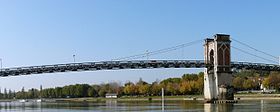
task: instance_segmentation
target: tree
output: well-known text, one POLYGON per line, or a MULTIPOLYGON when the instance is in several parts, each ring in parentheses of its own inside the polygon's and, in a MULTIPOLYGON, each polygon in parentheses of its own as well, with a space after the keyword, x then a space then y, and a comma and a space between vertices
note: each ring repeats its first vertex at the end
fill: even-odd
POLYGON ((58 98, 62 98, 63 96, 63 95, 62 92, 63 94, 62 89, 64 88, 60 87, 56 87, 55 90, 55 97, 58 98))
POLYGON ((136 85, 132 84, 125 86, 124 89, 124 93, 128 95, 136 95, 138 93, 138 89, 136 85))
POLYGON ((233 84, 234 88, 236 88, 237 90, 241 90, 245 87, 243 87, 244 79, 240 77, 235 77, 233 80, 233 84))
POLYGON ((198 80, 196 82, 196 87, 198 91, 196 92, 199 94, 203 94, 204 90, 204 73, 202 72, 200 72, 198 76, 198 80))
POLYGON ((190 93, 191 91, 191 84, 190 86, 189 81, 183 81, 180 85, 180 89, 179 89, 181 93, 185 95, 190 93))
POLYGON ((245 79, 243 85, 244 89, 249 90, 249 89, 253 89, 257 88, 258 84, 259 83, 255 80, 251 79, 247 79, 246 81, 245 79))
POLYGON ((111 91, 109 92, 111 93, 115 93, 120 94, 121 92, 121 84, 118 82, 112 82, 108 83, 108 84, 111 91))
POLYGON ((140 78, 138 82, 137 81, 136 85, 142 85, 149 84, 141 79, 143 78, 140 78))
POLYGON ((26 98, 24 86, 21 91, 21 96, 20 97, 24 99, 26 98))
POLYGON ((157 95, 155 96, 161 95, 161 88, 162 88, 156 80, 155 82, 153 82, 150 88, 151 95, 157 95))
POLYGON ((5 87, 4 90, 4 99, 7 99, 7 91, 5 87))
POLYGON ((279 91, 280 83, 280 76, 278 72, 271 72, 269 76, 267 76, 269 77, 265 79, 264 83, 266 87, 272 87, 279 91))
POLYGON ((264 87, 269 88, 270 88, 270 85, 269 78, 265 78, 262 83, 264 86, 264 87))
POLYGON ((92 87, 94 90, 95 92, 96 90, 96 94, 93 96, 97 97, 100 96, 98 94, 98 90, 99 92, 101 87, 98 85, 92 85, 91 89, 92 87))
POLYGON ((179 84, 181 82, 181 78, 169 78, 167 79, 166 79, 160 82, 161 85, 162 83, 165 87, 168 83, 175 83, 179 84))
POLYGON ((104 97, 105 97, 106 91, 107 90, 101 89, 98 93, 99 96, 104 97))
POLYGON ((42 89, 43 91, 42 85, 40 85, 40 98, 42 98, 42 89))
POLYGON ((88 90, 88 96, 91 97, 95 97, 96 95, 97 94, 98 94, 96 90, 92 87, 91 86, 88 90))
POLYGON ((196 74, 185 74, 182 76, 182 80, 189 81, 193 81, 196 80, 194 81, 198 80, 198 75, 196 74))
POLYGON ((148 94, 149 96, 150 91, 149 93, 150 87, 148 84, 140 84, 142 85, 138 85, 138 88, 139 94, 147 96, 148 94))
POLYGON ((170 95, 178 95, 179 93, 179 87, 180 87, 178 83, 169 83, 167 84, 165 89, 167 94, 170 95))
POLYGON ((131 85, 135 83, 129 81, 125 83, 124 86, 131 85))

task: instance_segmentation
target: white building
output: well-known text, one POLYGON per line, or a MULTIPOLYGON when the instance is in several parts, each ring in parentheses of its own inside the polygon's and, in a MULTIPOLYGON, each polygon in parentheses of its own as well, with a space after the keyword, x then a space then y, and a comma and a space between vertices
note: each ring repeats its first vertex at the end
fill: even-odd
POLYGON ((104 96, 107 98, 117 98, 118 97, 116 93, 108 93, 104 96))

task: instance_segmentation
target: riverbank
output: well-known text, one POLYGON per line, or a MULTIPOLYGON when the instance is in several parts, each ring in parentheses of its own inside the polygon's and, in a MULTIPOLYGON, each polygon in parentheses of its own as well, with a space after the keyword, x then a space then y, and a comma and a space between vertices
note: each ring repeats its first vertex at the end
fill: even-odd
MULTIPOLYGON (((114 98, 70 98, 64 99, 66 98, 60 99, 56 99, 57 102, 63 101, 80 102, 88 102, 105 101, 109 100, 124 101, 160 101, 162 100, 161 96, 147 96, 143 97, 145 96, 133 97, 135 96, 131 97, 125 96, 126 97, 114 98)), ((165 100, 168 101, 175 101, 188 99, 197 98, 203 98, 203 96, 201 95, 193 95, 189 96, 165 96, 165 100)))
MULTIPOLYGON (((101 97, 97 98, 90 97, 82 98, 64 98, 48 99, 44 99, 45 102, 100 102, 109 100, 122 101, 160 101, 162 100, 161 96, 138 96, 140 97, 132 96, 125 96, 123 97, 122 97, 114 99, 110 99, 101 97)), ((235 94, 235 100, 280 100, 280 94, 235 94)), ((204 100, 203 95, 188 95, 184 96, 165 96, 165 100, 168 101, 184 101, 182 100, 189 101, 194 101, 192 100, 202 101, 204 100)), ((19 101, 16 99, 7 99, 3 100, 0 100, 0 102, 6 102, 19 101)), ((31 99, 28 101, 32 101, 37 99, 31 99)))
MULTIPOLYGON (((161 96, 148 96, 144 97, 123 97, 114 99, 102 98, 76 98, 60 99, 56 99, 57 102, 62 101, 80 102, 87 102, 104 101, 110 100, 123 101, 162 101, 161 96)), ((235 94, 235 100, 280 100, 280 94, 235 94)), ((165 100, 168 101, 184 101, 182 100, 189 101, 194 101, 192 100, 202 101, 204 100, 204 96, 202 95, 187 95, 185 96, 165 96, 165 100)))
POLYGON ((238 99, 239 98, 241 100, 280 100, 280 94, 235 94, 235 98, 238 99))

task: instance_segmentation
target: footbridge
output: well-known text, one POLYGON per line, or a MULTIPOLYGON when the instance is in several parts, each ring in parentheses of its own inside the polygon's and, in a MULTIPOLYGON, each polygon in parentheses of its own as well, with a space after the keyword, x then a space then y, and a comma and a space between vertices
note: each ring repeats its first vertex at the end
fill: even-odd
MULTIPOLYGON (((9 68, 1 69, 0 74, 1 77, 14 76, 24 75, 39 74, 47 73, 68 72, 79 72, 88 71, 107 70, 111 70, 132 69, 150 69, 171 68, 205 68, 208 66, 212 66, 210 65, 206 65, 204 60, 133 60, 129 61, 111 61, 91 62, 75 63, 59 64, 49 65, 33 66, 21 67, 9 68)), ((231 62, 231 68, 234 70, 239 70, 243 69, 250 70, 273 71, 280 71, 280 66, 275 64, 256 63, 242 62, 231 62)))
POLYGON ((35 74, 51 73, 66 72, 81 72, 86 71, 109 70, 134 69, 148 69, 171 68, 204 68, 204 96, 205 100, 210 102, 218 100, 233 100, 232 74, 234 70, 239 70, 243 69, 248 70, 271 71, 280 71, 280 66, 276 64, 257 63, 245 62, 231 62, 231 50, 232 48, 244 53, 266 61, 268 62, 277 63, 278 57, 274 56, 270 54, 257 49, 247 44, 237 40, 230 38, 230 35, 222 34, 216 34, 211 38, 203 39, 202 42, 204 41, 204 60, 135 60, 146 56, 159 54, 171 51, 193 45, 201 42, 201 40, 195 41, 180 45, 147 53, 120 58, 113 61, 90 62, 76 63, 57 64, 49 65, 31 66, 25 67, 5 68, 0 70, 0 77, 15 76, 35 74), (232 40, 244 46, 257 52, 265 55, 271 58, 266 58, 262 57, 231 45, 232 40))

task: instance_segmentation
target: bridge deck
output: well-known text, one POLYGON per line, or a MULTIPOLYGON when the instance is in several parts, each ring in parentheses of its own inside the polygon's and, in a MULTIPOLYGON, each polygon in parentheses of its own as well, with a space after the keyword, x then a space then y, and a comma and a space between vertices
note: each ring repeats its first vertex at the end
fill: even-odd
MULTIPOLYGON (((83 71, 88 71, 105 70, 109 70, 130 69, 144 69, 165 68, 205 68, 206 66, 204 62, 204 60, 135 60, 131 61, 111 61, 93 62, 75 63, 61 64, 49 65, 35 66, 23 67, 9 68, 1 69, 0 73, 0 77, 11 76, 25 75, 34 74, 51 73, 62 72, 83 71)), ((255 70, 272 71, 280 71, 280 67, 279 65, 269 64, 256 63, 240 62, 232 62, 231 65, 233 69, 251 69, 255 70)))

